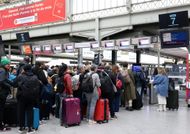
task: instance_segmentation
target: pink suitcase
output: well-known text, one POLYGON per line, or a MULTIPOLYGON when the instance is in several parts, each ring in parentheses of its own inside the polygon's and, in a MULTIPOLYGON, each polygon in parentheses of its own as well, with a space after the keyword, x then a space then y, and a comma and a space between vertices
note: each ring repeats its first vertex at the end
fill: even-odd
POLYGON ((80 105, 80 99, 76 98, 65 98, 67 99, 63 99, 62 114, 63 115, 62 118, 62 124, 60 125, 64 125, 66 128, 71 125, 80 125, 81 120, 80 105))

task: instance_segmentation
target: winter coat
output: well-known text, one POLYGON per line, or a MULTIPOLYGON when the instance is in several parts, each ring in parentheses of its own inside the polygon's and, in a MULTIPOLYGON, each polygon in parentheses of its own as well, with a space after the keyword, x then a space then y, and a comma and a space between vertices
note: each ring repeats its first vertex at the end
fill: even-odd
POLYGON ((156 92, 160 95, 166 97, 168 96, 168 90, 169 80, 167 76, 165 75, 164 75, 159 74, 155 76, 153 83, 153 85, 155 85, 156 92))
POLYGON ((123 70, 121 73, 123 77, 124 81, 123 83, 124 85, 124 91, 125 101, 133 100, 136 99, 136 94, 135 83, 135 79, 133 74, 131 70, 123 70))
POLYGON ((0 98, 2 99, 6 99, 6 98, 10 91, 11 85, 11 81, 8 80, 9 74, 7 70, 3 67, 0 67, 0 98))
POLYGON ((65 88, 64 91, 66 94, 67 95, 72 95, 73 94, 72 87, 71 75, 70 74, 66 72, 64 75, 63 81, 64 83, 65 88))

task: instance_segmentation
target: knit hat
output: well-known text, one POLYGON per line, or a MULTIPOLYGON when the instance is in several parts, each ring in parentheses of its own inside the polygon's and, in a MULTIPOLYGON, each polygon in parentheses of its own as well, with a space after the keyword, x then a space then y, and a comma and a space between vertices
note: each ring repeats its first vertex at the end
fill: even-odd
POLYGON ((12 62, 7 58, 5 57, 1 59, 1 65, 4 66, 10 64, 12 62))

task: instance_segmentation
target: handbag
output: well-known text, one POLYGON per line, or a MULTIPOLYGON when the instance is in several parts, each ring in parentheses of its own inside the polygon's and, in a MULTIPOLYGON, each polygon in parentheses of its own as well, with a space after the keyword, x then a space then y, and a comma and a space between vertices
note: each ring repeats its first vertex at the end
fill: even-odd
POLYGON ((118 80, 119 74, 118 72, 116 80, 116 85, 117 89, 121 89, 123 84, 122 83, 122 82, 119 78, 118 80))

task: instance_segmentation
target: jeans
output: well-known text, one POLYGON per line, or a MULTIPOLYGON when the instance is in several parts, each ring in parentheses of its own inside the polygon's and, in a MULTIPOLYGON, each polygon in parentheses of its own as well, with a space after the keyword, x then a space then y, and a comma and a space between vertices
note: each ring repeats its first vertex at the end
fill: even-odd
POLYGON ((113 107, 113 108, 115 112, 119 112, 119 110, 121 99, 121 91, 117 91, 117 93, 115 93, 115 97, 113 101, 113 105, 112 103, 113 107))
POLYGON ((20 98, 18 101, 19 118, 19 126, 21 127, 25 127, 25 120, 26 122, 25 115, 27 118, 27 124, 28 128, 32 128, 33 124, 33 106, 34 106, 32 101, 28 100, 27 100, 20 98))
POLYGON ((85 94, 87 101, 87 119, 92 120, 94 120, 94 116, 96 104, 99 97, 97 93, 87 94, 88 93, 85 94))

